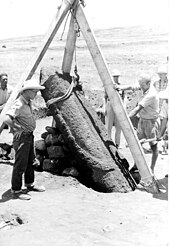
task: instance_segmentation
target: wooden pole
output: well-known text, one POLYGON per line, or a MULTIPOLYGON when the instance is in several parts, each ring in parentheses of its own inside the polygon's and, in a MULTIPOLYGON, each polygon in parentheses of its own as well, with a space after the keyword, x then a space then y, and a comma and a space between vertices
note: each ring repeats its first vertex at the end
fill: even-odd
POLYGON ((75 47, 76 39, 77 37, 76 32, 74 28, 74 19, 73 14, 71 17, 69 29, 68 31, 66 44, 65 48, 63 61, 62 68, 63 73, 68 73, 70 74, 73 58, 75 47))
POLYGON ((157 187, 153 181, 153 177, 151 171, 148 166, 145 159, 143 150, 139 142, 130 120, 123 105, 122 101, 118 92, 114 88, 114 83, 105 60, 103 56, 99 46, 95 38, 94 34, 89 25, 86 19, 85 15, 81 6, 79 5, 77 9, 76 16, 79 25, 90 52, 93 60, 108 96, 111 103, 113 109, 119 122, 127 142, 130 148, 133 157, 137 166, 142 179, 145 184, 152 184, 152 188, 154 192, 158 192, 157 187))
MULTIPOLYGON (((73 58, 75 47, 76 39, 77 37, 76 32, 74 28, 74 19, 73 14, 74 16, 75 12, 73 9, 73 13, 71 17, 69 28, 67 36, 66 44, 64 52, 64 56, 62 66, 62 72, 65 73, 69 73, 69 75, 71 70, 73 58)), ((54 128, 55 124, 54 118, 52 122, 52 128, 53 126, 54 128)), ((77 0, 74 2, 74 6, 77 2, 77 0)))
POLYGON ((52 22, 45 36, 40 45, 37 49, 35 53, 24 71, 24 72, 21 77, 13 91, 10 96, 4 108, 1 113, 1 115, 4 115, 9 108, 10 110, 10 108, 13 103, 13 102, 17 97, 22 85, 25 80, 31 79, 34 73, 42 59, 44 55, 52 41, 54 37, 62 22, 69 10, 72 6, 75 0, 64 0, 61 6, 58 7, 58 9, 57 13, 52 22))

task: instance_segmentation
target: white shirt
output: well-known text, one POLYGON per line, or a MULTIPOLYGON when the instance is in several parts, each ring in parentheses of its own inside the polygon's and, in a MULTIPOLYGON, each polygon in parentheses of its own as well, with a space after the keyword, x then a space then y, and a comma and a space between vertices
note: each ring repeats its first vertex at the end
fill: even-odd
POLYGON ((6 103, 11 93, 12 93, 13 87, 12 87, 8 85, 7 88, 8 89, 2 90, 0 87, 0 106, 6 103))
POLYGON ((168 104, 166 100, 164 100, 162 105, 161 110, 159 115, 161 119, 163 118, 167 118, 168 120, 168 104))

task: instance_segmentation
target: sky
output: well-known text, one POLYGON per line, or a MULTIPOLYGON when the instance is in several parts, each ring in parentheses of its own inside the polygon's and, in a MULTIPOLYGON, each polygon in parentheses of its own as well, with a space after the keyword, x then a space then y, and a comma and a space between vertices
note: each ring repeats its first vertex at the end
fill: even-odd
MULTIPOLYGON (((165 29, 165 30, 169 30, 168 24, 169 22, 169 0, 85 0, 86 6, 84 9, 86 16, 91 28, 95 29, 101 28, 122 27, 142 25, 157 25, 165 29)), ((57 7, 61 4, 62 0, 0 0, 0 7, 1 11, 0 16, 0 39, 20 37, 37 35, 41 34, 45 34, 52 21, 54 17, 57 12, 57 7)))

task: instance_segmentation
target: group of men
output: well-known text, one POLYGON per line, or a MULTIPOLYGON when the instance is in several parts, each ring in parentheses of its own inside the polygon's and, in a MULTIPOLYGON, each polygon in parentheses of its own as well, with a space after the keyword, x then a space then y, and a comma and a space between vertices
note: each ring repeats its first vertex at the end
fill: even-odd
MULTIPOLYGON (((46 190, 44 187, 35 185, 34 180, 35 182, 33 163, 35 158, 34 147, 34 138, 33 134, 36 124, 32 111, 32 107, 31 102, 35 97, 38 91, 44 89, 44 86, 41 86, 37 80, 32 79, 24 82, 17 98, 12 106, 0 119, 0 135, 4 127, 4 124, 9 126, 13 135, 13 145, 15 152, 15 160, 13 168, 11 183, 11 191, 14 198, 18 198, 24 200, 29 200, 32 198, 28 192, 29 190, 41 192, 46 190), (22 187, 22 177, 24 173, 24 180, 26 188, 26 192, 23 192, 22 187)), ((131 119, 135 116, 139 114, 139 119, 137 133, 139 139, 151 139, 150 144, 152 152, 151 169, 153 173, 158 155, 158 149, 157 144, 159 139, 161 139, 164 135, 167 128, 168 114, 168 84, 167 73, 165 66, 158 69, 159 80, 153 83, 151 81, 151 77, 147 74, 141 74, 138 80, 138 84, 134 86, 122 85, 119 82, 120 71, 116 70, 114 71, 113 78, 116 85, 115 89, 119 91, 122 100, 124 100, 124 90, 141 90, 141 96, 139 101, 135 108, 128 114, 131 119), (159 129, 158 120, 159 118, 161 121, 161 126, 159 129)), ((115 138, 116 147, 119 148, 121 135, 121 128, 106 93, 105 95, 106 113, 105 121, 109 137, 112 138, 112 126, 114 125, 116 129, 115 138)), ((1 112, 13 89, 8 84, 8 75, 4 73, 0 75, 0 112, 1 112)))
MULTIPOLYGON (((139 140, 146 139, 152 140, 149 143, 151 148, 152 154, 151 166, 150 167, 153 173, 158 155, 158 141, 162 139, 167 129, 168 113, 168 89, 167 66, 165 65, 159 67, 157 72, 159 79, 155 81, 152 80, 150 75, 144 73, 139 76, 138 80, 138 84, 134 85, 120 85, 119 80, 120 72, 118 71, 113 73, 113 80, 115 84, 115 88, 121 93, 122 100, 124 100, 124 91, 129 90, 139 90, 139 96, 137 105, 128 114, 131 121, 137 115, 139 119, 137 127, 137 135, 139 140)), ((115 125, 115 143, 118 149, 120 144, 121 128, 119 123, 116 117, 113 109, 108 99, 105 95, 105 115, 106 119, 105 121, 108 134, 112 140, 112 126, 115 125)), ((164 147, 163 152, 167 154, 167 143, 164 147)))

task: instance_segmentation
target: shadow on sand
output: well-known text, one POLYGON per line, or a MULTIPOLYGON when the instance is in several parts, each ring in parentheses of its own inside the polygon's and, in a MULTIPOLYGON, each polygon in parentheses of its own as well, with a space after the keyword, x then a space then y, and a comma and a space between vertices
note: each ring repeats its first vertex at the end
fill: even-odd
POLYGON ((157 199, 163 200, 167 200, 168 202, 168 177, 165 177, 161 179, 157 179, 156 181, 158 186, 160 190, 160 192, 156 194, 153 194, 153 197, 157 199))
POLYGON ((159 189, 159 192, 158 193, 154 193, 150 191, 148 191, 143 187, 141 185, 137 185, 137 189, 141 191, 148 192, 153 194, 153 198, 154 198, 162 200, 167 200, 168 202, 168 179, 169 178, 165 177, 161 179, 156 179, 156 183, 159 189))
POLYGON ((10 200, 13 199, 11 191, 11 189, 8 189, 8 190, 4 192, 1 196, 0 203, 2 203, 10 200))
MULTIPOLYGON (((8 190, 4 192, 1 196, 0 201, 0 203, 2 203, 6 202, 10 200, 15 200, 19 198, 13 196, 11 192, 11 189, 8 189, 8 190)), ((22 189, 23 194, 24 193, 27 193, 29 191, 26 189, 22 189)))

